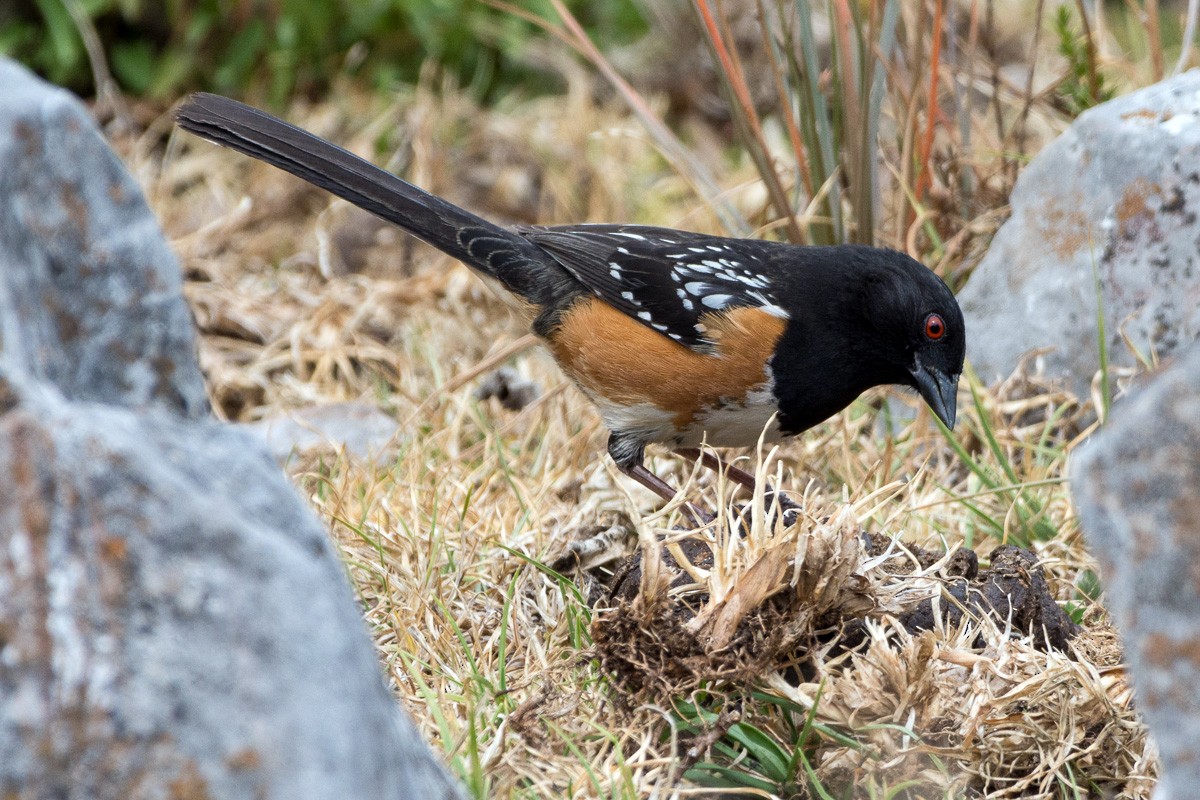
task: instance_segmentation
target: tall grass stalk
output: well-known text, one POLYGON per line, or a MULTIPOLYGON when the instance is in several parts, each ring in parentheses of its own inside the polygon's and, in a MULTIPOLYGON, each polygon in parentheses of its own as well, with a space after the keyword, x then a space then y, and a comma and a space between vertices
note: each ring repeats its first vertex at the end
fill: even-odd
POLYGON ((773 213, 791 241, 801 243, 874 242, 880 198, 878 140, 889 62, 894 54, 899 10, 898 0, 864 5, 843 0, 826 0, 823 11, 831 23, 828 65, 819 59, 823 48, 812 21, 817 10, 810 0, 789 2, 758 0, 757 7, 764 58, 778 98, 778 114, 787 136, 788 153, 780 150, 765 136, 763 122, 754 104, 723 5, 709 0, 692 0, 725 88, 732 99, 729 107, 743 147, 754 162, 768 192, 773 213))

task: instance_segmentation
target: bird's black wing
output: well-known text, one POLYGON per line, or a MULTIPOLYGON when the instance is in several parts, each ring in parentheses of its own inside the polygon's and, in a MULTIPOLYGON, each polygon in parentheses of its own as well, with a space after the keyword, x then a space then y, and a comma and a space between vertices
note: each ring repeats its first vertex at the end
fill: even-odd
POLYGON ((714 342, 707 337, 702 318, 706 313, 737 307, 757 307, 778 317, 788 317, 775 294, 777 265, 766 253, 773 243, 725 238, 649 226, 591 224, 570 226, 516 228, 519 233, 543 249, 597 296, 636 320, 686 346, 702 352, 710 351, 714 342))

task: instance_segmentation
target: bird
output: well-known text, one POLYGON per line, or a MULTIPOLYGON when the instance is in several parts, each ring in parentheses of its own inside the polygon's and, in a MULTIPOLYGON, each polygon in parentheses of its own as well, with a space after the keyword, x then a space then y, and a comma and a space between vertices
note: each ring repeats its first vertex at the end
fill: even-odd
MULTIPOLYGON (((180 128, 282 169, 396 225, 461 262, 507 294, 562 370, 592 402, 609 432, 607 450, 619 471, 669 502, 678 492, 644 465, 647 445, 663 445, 752 487, 753 479, 700 447, 741 447, 796 436, 839 412, 870 387, 893 384, 915 390, 948 429, 955 425, 957 388, 966 352, 964 317, 952 291, 932 270, 899 251, 856 244, 815 246, 720 236, 646 225, 601 223, 502 227, 418 187, 317 136, 258 109, 223 96, 197 92, 175 111, 180 128)), ((698 524, 712 518, 687 504, 698 524)))

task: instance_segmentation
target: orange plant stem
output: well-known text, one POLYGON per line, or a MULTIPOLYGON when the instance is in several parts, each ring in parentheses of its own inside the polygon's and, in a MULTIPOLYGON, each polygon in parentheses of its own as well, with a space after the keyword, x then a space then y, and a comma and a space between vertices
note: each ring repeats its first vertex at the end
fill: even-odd
POLYGON ((921 142, 919 170, 914 194, 920 200, 924 199, 932 182, 932 168, 930 162, 935 130, 939 117, 937 104, 938 88, 938 77, 940 69, 940 52, 944 19, 943 0, 936 0, 930 64, 930 78, 926 128, 921 142))

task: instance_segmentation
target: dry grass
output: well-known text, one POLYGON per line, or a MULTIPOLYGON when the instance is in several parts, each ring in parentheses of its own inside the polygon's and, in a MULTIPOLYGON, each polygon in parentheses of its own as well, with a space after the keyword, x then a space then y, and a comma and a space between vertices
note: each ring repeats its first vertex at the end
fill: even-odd
MULTIPOLYGON (((139 142, 127 148, 189 273, 187 292, 203 332, 201 355, 219 414, 246 421, 314 403, 360 398, 377 403, 398 420, 394 448, 383 464, 328 454, 300 459, 288 467, 340 545, 382 660, 398 697, 477 797, 711 797, 697 764, 744 784, 747 796, 918 797, 1147 797, 1156 773, 1107 616, 1080 591, 1092 570, 1063 481, 1068 453, 1084 432, 1086 409, 1045 382, 1025 375, 964 405, 953 441, 908 397, 884 405, 880 391, 772 455, 742 455, 804 501, 805 513, 791 528, 774 525, 753 501, 747 537, 703 531, 715 564, 691 573, 703 587, 668 588, 655 541, 681 539, 678 514, 617 475, 604 456, 604 433, 594 413, 496 299, 460 265, 354 217, 322 194, 262 165, 191 142, 172 144, 163 163, 139 142), (1070 653, 1046 652, 989 617, 909 635, 894 614, 912 595, 937 596, 946 582, 934 568, 901 577, 861 549, 860 527, 930 548, 970 547, 985 555, 1000 541, 1029 542, 1054 592, 1085 624, 1070 653), (570 543, 612 526, 644 544, 643 596, 617 611, 587 605, 586 579, 549 570, 570 543), (545 387, 537 401, 516 412, 471 396, 481 376, 502 362, 545 387), (700 644, 676 675, 649 656, 670 652, 655 619, 692 596, 697 615, 672 623, 700 644), (852 651, 812 646, 816 629, 839 616, 863 621, 864 643, 852 651), (614 629, 643 657, 646 680, 635 686, 610 670, 614 629), (809 649, 763 648, 753 626, 779 628, 809 649), (767 618, 760 611, 783 597, 795 616, 767 618), (361 271, 342 274, 338 259, 355 261, 361 271)), ((630 117, 593 104, 586 88, 575 86, 566 98, 523 103, 485 114, 452 92, 415 91, 388 108, 348 92, 324 107, 294 110, 290 117, 381 162, 400 152, 394 167, 433 190, 509 218, 631 220, 716 230, 630 117), (383 135, 399 126, 401 142, 383 135)), ((651 466, 714 508, 727 509, 728 486, 662 455, 651 466)), ((751 211, 762 201, 748 169, 729 178, 730 196, 751 211)))

